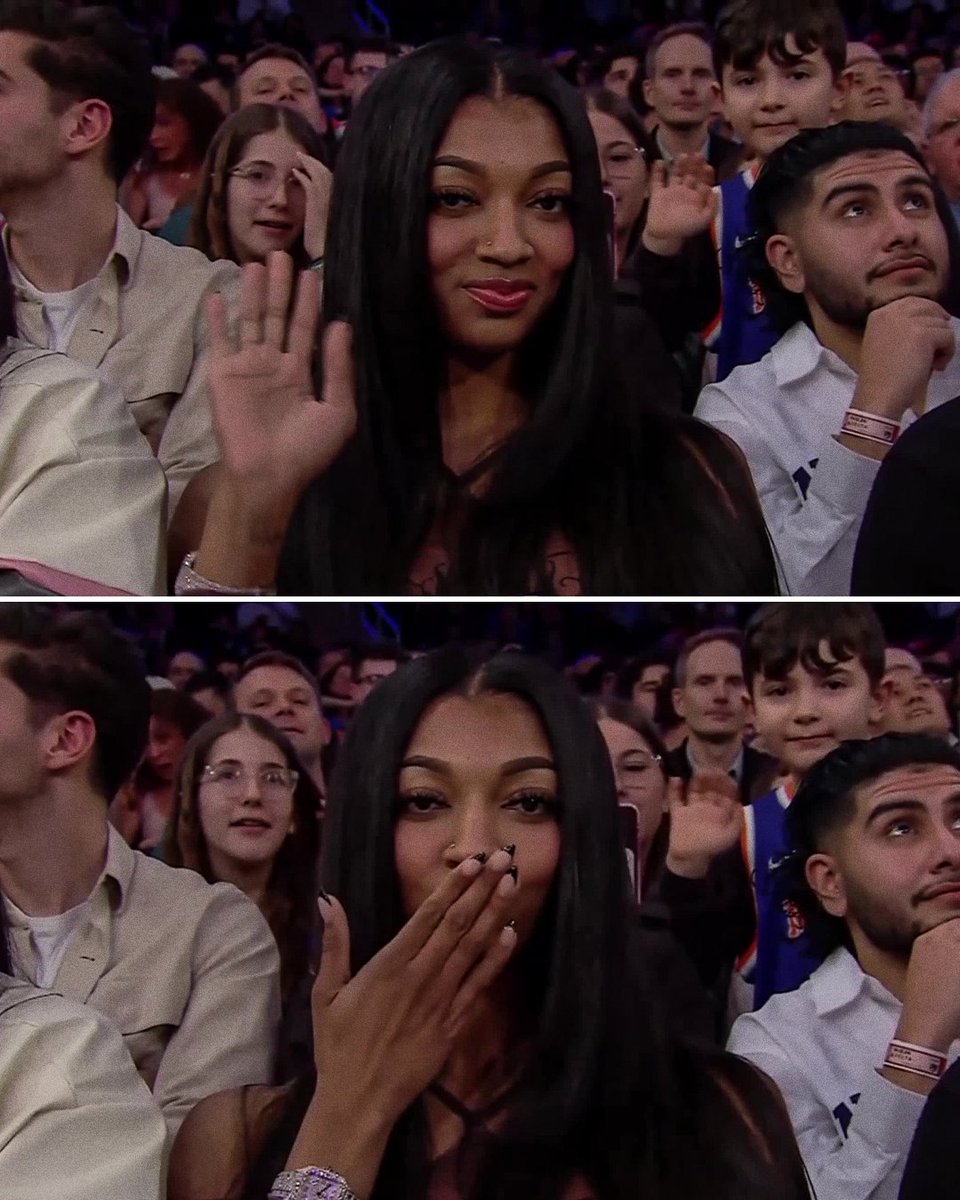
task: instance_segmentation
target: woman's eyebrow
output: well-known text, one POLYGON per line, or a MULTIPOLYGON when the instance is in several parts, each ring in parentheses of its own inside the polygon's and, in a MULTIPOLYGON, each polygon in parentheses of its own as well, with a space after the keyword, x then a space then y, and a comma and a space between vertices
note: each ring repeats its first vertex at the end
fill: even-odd
MULTIPOLYGON (((506 775, 517 774, 526 771, 539 769, 556 771, 556 766, 552 759, 541 756, 523 756, 504 763, 501 768, 501 774, 506 775)), ((411 767, 419 767, 427 769, 439 774, 449 774, 451 770, 451 764, 443 760, 423 755, 410 755, 400 763, 400 769, 411 767)))
MULTIPOLYGON (((487 172, 482 165, 471 160, 452 155, 446 155, 437 158, 434 162, 434 167, 452 167, 479 176, 484 176, 487 172)), ((543 176, 559 172, 571 172, 570 163, 564 160, 553 160, 544 163, 535 168, 530 174, 530 178, 539 178, 543 176)))

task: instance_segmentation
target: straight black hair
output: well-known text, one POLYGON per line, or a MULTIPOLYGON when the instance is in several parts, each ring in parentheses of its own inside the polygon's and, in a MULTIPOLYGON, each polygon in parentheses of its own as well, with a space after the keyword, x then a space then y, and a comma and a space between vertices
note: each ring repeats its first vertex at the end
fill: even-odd
POLYGON ((530 418, 502 447, 483 498, 462 497, 467 513, 447 588, 460 594, 518 594, 556 590, 544 548, 558 530, 572 543, 585 590, 610 593, 769 593, 777 589, 773 559, 753 487, 740 459, 713 429, 696 420, 643 415, 639 379, 632 390, 614 385, 613 281, 596 144, 581 96, 552 70, 514 50, 455 40, 433 43, 396 62, 374 81, 349 125, 338 163, 331 207, 324 303, 325 319, 346 318, 353 326, 359 413, 358 437, 316 486, 331 517, 289 540, 279 573, 282 591, 344 594, 407 590, 407 571, 450 493, 451 480, 443 465, 438 406, 448 360, 428 271, 427 232, 433 162, 441 139, 460 103, 475 95, 531 98, 549 112, 561 131, 572 170, 571 216, 576 253, 555 302, 522 348, 520 375, 530 418), (329 579, 311 575, 321 538, 329 547, 329 579))
POLYGON ((3 894, 0 891, 0 974, 7 975, 12 975, 12 965, 9 941, 8 924, 3 894))
MULTIPOLYGON (((511 1096, 505 1129, 466 1141, 461 1189, 466 1200, 556 1200, 575 1176, 583 1176, 604 1200, 635 1200, 639 1194, 665 1200, 801 1200, 807 1193, 797 1147, 784 1144, 783 1125, 774 1131, 777 1103, 767 1085, 745 1063, 675 1045, 656 1016, 632 932, 629 882, 620 838, 615 787, 609 755, 591 714, 566 682, 540 660, 513 652, 488 657, 450 645, 399 668, 361 705, 348 732, 330 789, 322 862, 322 884, 339 898, 350 922, 352 971, 357 972, 396 935, 405 921, 394 858, 397 777, 402 757, 427 706, 444 695, 515 695, 539 715, 557 767, 561 852, 556 877, 533 935, 514 963, 527 982, 531 1060, 511 1096), (741 1112, 744 1103, 758 1126, 760 1147, 753 1142, 741 1112)), ((418 1099, 394 1126, 371 1200, 423 1200, 431 1167, 425 1113, 418 1099)), ((263 1198, 290 1149, 313 1087, 306 1078, 294 1093, 267 1150, 249 1176, 245 1196, 263 1198)))
POLYGON ((923 734, 888 733, 869 740, 853 740, 842 743, 813 767, 803 781, 786 813, 786 826, 790 853, 776 870, 777 886, 784 898, 793 902, 804 916, 809 933, 817 949, 825 956, 841 945, 854 950, 846 922, 825 912, 806 879, 805 868, 809 857, 826 849, 829 837, 849 824, 856 811, 856 790, 899 768, 927 764, 940 764, 960 769, 960 752, 941 738, 923 734))
MULTIPOLYGON (((810 203, 813 193, 813 177, 820 170, 847 156, 864 152, 892 151, 901 152, 915 161, 925 175, 929 174, 923 155, 911 139, 895 128, 882 122, 845 121, 824 128, 803 130, 773 152, 761 170, 748 198, 747 211, 751 236, 743 250, 747 272, 766 296, 768 319, 778 331, 784 332, 798 321, 809 321, 810 317, 804 297, 785 290, 767 258, 766 247, 772 236, 783 232, 784 219, 810 203)), ((938 216, 946 231, 949 250, 949 278, 945 306, 952 312, 960 311, 960 237, 946 197, 931 176, 938 216)))

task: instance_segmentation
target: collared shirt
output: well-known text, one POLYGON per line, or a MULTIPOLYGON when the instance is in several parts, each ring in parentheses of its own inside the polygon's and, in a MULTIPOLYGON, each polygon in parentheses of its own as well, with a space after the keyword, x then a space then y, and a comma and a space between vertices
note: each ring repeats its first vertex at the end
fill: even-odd
MULTIPOLYGON (((142 433, 146 436, 161 463, 169 485, 168 518, 172 516, 184 487, 192 476, 218 459, 206 384, 207 330, 204 306, 207 294, 223 290, 232 301, 238 285, 239 267, 227 261, 212 263, 197 250, 174 246, 141 229, 119 207, 114 245, 97 278, 97 288, 81 310, 67 347, 68 355, 99 372, 122 393, 142 433)), ((48 348, 49 332, 41 301, 34 290, 15 286, 17 323, 22 337, 35 347, 48 348)), ((4 248, 9 258, 9 226, 3 232, 4 248)))
MULTIPOLYGON (((248 1084, 271 1083, 280 1014, 279 955, 271 931, 256 905, 231 884, 209 884, 194 872, 173 868, 130 849, 113 827, 109 827, 106 865, 90 897, 90 912, 85 925, 69 945, 53 986, 57 991, 110 1017, 121 1033, 130 1055, 161 1107, 171 1138, 193 1105, 211 1093, 248 1084)), ((16 975, 33 982, 34 964, 29 927, 10 923, 16 975)))
MULTIPOLYGON (((745 754, 742 741, 737 755, 731 766, 727 768, 726 772, 739 786, 742 784, 745 754)), ((694 760, 691 749, 689 739, 684 740, 686 758, 693 774, 702 770, 711 771, 715 769, 710 767, 703 768, 694 760)))
MULTIPOLYGON (((657 125, 655 132, 656 142, 664 161, 668 166, 672 164, 675 156, 664 144, 662 139, 661 126, 657 125)), ((710 143, 709 131, 701 148, 696 152, 706 160, 709 158, 710 143)))
POLYGON ((166 485, 162 471, 119 393, 91 370, 61 354, 20 346, 0 361, 0 569, 13 571, 31 584, 61 595, 155 594, 164 591, 166 485))
MULTIPOLYGON (((733 1026, 727 1049, 754 1063, 777 1083, 788 1109, 798 1143, 819 1200, 896 1200, 906 1158, 925 1097, 894 1085, 878 1073, 899 1022, 902 1006, 898 1000, 874 978, 864 973, 850 952, 840 947, 796 991, 773 996, 758 1012, 742 1015, 733 1026)), ((960 1053, 960 1043, 954 1043, 949 1054, 952 1062, 960 1053)))
POLYGON ((67 1194, 71 1200, 160 1200, 165 1193, 163 1182, 164 1121, 150 1093, 136 1072, 113 1025, 96 1011, 0 975, 0 1194, 7 1200, 67 1194))
MULTIPOLYGON (((879 463, 847 448, 836 441, 846 409, 850 406, 859 377, 834 353, 821 344, 812 329, 803 322, 794 325, 758 363, 735 369, 724 381, 704 388, 694 414, 722 431, 739 445, 749 465, 778 558, 781 580, 787 592, 803 595, 848 595, 856 540, 879 463)), ((927 392, 927 411, 960 394, 960 350, 942 372, 933 372, 927 392)), ((951 325, 960 345, 960 321, 951 317, 951 325)), ((916 417, 909 410, 902 423, 905 429, 916 417)))

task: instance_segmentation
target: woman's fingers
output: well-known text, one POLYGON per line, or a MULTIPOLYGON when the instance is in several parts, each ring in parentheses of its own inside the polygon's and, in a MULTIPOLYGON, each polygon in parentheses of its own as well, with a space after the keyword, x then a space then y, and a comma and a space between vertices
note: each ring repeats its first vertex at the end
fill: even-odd
POLYGON ((475 884, 450 906, 417 957, 416 967, 431 981, 443 972, 453 957, 455 965, 451 970, 454 975, 465 973, 464 960, 472 961, 476 959, 478 934, 475 927, 512 864, 512 855, 502 848, 491 855, 475 884), (463 940, 467 943, 464 948, 460 945, 463 940))
POLYGON ((425 946, 453 903, 467 892, 483 872, 483 864, 473 858, 463 861, 445 877, 443 881, 416 911, 382 953, 389 953, 390 957, 404 963, 412 962, 425 946))
POLYGON ((516 896, 517 882, 511 875, 503 875, 493 889, 485 906, 480 910, 473 923, 452 948, 437 977, 442 993, 453 997, 465 978, 488 953, 506 924, 516 896))
POLYGON ((283 351, 287 337, 287 320, 293 283, 293 260, 289 255, 281 251, 274 251, 267 257, 266 308, 263 323, 263 340, 266 345, 283 351))
POLYGON ((287 351, 307 363, 311 362, 315 344, 320 310, 320 283, 318 275, 312 271, 302 271, 297 282, 296 296, 287 334, 287 351))
POLYGON ((238 326, 239 330, 239 345, 243 348, 259 344, 263 341, 263 299, 267 282, 267 268, 261 263, 250 263, 243 268, 241 276, 238 326))
POLYGON ((313 988, 313 1009, 328 1007, 342 988, 350 981, 350 945, 349 928, 345 912, 337 900, 325 895, 318 898, 318 907, 323 923, 322 949, 318 973, 313 988))
POLYGON ((455 1038, 467 1020, 478 997, 495 981, 506 965, 517 944, 517 933, 512 925, 501 925, 497 934, 491 940, 484 955, 462 982, 455 996, 444 1024, 444 1030, 449 1038, 455 1038))
POLYGON ((332 321, 324 331, 323 346, 323 397, 324 401, 352 411, 356 405, 356 378, 353 354, 353 330, 346 321, 332 321))
POLYGON ((222 358, 228 356, 233 350, 233 346, 228 330, 226 303, 222 294, 218 292, 208 295, 206 302, 206 313, 208 325, 210 354, 215 358, 222 358))

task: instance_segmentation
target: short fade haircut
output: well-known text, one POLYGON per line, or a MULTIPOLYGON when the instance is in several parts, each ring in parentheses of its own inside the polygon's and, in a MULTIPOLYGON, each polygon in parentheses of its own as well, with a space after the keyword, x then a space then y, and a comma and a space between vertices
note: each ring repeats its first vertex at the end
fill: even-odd
POLYGON ((885 672, 885 637, 877 615, 870 605, 861 603, 804 602, 796 603, 789 602, 766 605, 750 619, 744 632, 742 651, 742 661, 745 681, 751 694, 758 676, 781 681, 797 664, 810 672, 826 672, 837 662, 858 661, 863 667, 873 688, 878 686, 885 672), (820 648, 824 641, 833 660, 823 658, 820 648))
POLYGON ((131 641, 112 626, 104 615, 90 612, 70 613, 34 605, 14 604, 0 606, 0 642, 12 648, 0 671, 29 698, 34 721, 39 725, 54 715, 78 710, 90 715, 97 731, 90 769, 91 782, 109 804, 123 782, 132 774, 146 746, 151 708, 151 694, 140 655, 131 641))
POLYGON ((343 52, 345 69, 348 73, 352 71, 354 58, 359 53, 381 53, 386 56, 388 63, 400 57, 399 47, 389 39, 372 36, 352 40, 347 43, 343 52))
POLYGON ((735 648, 738 654, 742 652, 743 636, 739 629, 723 627, 705 630, 690 637, 684 642, 679 651, 673 671, 675 686, 681 688, 686 687, 686 671, 689 658, 692 653, 702 646, 716 642, 724 642, 735 648))
POLYGON ((842 14, 834 0, 733 0, 718 15, 713 42, 714 65, 717 79, 721 81, 724 66, 744 70, 753 68, 766 52, 777 65, 790 67, 800 61, 800 57, 821 49, 836 80, 846 68, 846 30, 842 14), (790 54, 786 43, 791 36, 795 41, 799 54, 790 54))
POLYGON ((235 111, 239 105, 239 95, 241 82, 247 71, 259 62, 269 59, 279 59, 293 63, 302 69, 309 78, 316 91, 318 85, 315 71, 299 51, 281 43, 267 43, 250 53, 243 61, 236 73, 231 94, 231 106, 235 111))
POLYGON ((654 79, 657 53, 664 44, 680 36, 691 36, 703 42, 712 54, 713 44, 711 33, 708 26, 702 22, 690 21, 671 24, 658 32, 649 43, 646 53, 644 65, 645 79, 654 79))
POLYGON ((0 31, 20 33, 36 39, 37 44, 27 50, 26 62, 51 90, 56 106, 63 112, 71 103, 97 98, 110 108, 112 123, 108 141, 108 168, 113 179, 120 184, 145 149, 154 122, 156 89, 149 51, 114 8, 103 6, 70 9, 58 0, 0 0, 0 31))
POLYGON ((960 769, 960 752, 941 738, 923 734, 888 733, 869 740, 853 740, 842 743, 811 768, 786 812, 786 829, 790 853, 775 872, 776 887, 784 899, 795 904, 805 918, 808 931, 817 949, 825 956, 842 944, 853 950, 846 922, 825 912, 806 879, 805 868, 810 856, 825 850, 828 839, 849 824, 855 815, 857 790, 898 769, 911 766, 940 764, 960 769))
POLYGON ((364 661, 375 660, 389 661, 394 662, 399 666, 409 661, 410 656, 408 652, 398 644, 393 642, 370 642, 356 644, 351 648, 349 659, 352 680, 359 683, 359 669, 364 661))
POLYGON ((322 712, 321 698, 318 681, 314 675, 300 659, 293 655, 279 650, 266 650, 258 653, 248 658, 241 664, 237 675, 232 684, 234 698, 236 689, 240 682, 253 671, 261 667, 275 666, 285 668, 298 674, 308 683, 322 712))
MULTIPOLYGON (((799 321, 809 321, 807 305, 802 296, 786 291, 767 258, 766 247, 771 237, 783 232, 784 219, 810 203, 813 193, 813 178, 818 171, 849 155, 865 152, 895 151, 913 158, 926 176, 930 174, 922 154, 912 140, 895 128, 882 122, 844 121, 824 128, 803 130, 773 152, 762 168, 747 200, 747 220, 751 235, 743 249, 745 266, 749 275, 761 289, 767 301, 770 322, 782 333, 799 321)), ((937 194, 937 211, 944 223, 949 242, 954 223, 948 207, 942 211, 940 198, 937 194)))

